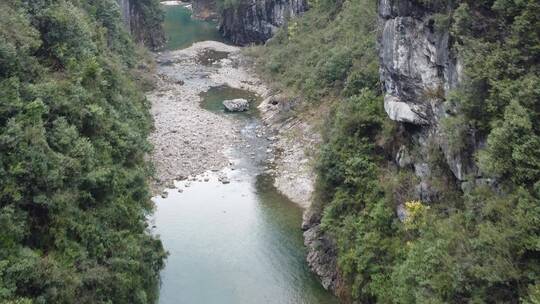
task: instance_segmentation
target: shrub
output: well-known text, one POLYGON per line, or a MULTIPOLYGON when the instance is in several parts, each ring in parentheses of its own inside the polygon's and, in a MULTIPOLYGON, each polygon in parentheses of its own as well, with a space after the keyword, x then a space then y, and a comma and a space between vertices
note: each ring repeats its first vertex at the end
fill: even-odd
POLYGON ((147 233, 145 217, 153 210, 146 181, 151 171, 144 157, 150 148, 147 138, 151 128, 148 104, 133 76, 133 63, 145 59, 139 56, 123 27, 115 0, 85 1, 34 1, 12 0, 0 2, 0 185, 0 303, 148 303, 156 300, 159 273, 166 255, 159 240, 147 233), (107 14, 104 8, 117 10, 107 14))

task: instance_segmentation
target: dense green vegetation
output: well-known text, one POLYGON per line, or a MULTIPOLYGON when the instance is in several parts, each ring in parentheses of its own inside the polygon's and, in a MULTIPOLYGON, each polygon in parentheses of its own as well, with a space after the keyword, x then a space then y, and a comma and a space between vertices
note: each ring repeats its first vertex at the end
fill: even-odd
POLYGON ((147 179, 151 171, 143 157, 151 148, 146 138, 151 128, 148 104, 140 88, 148 86, 142 70, 149 65, 123 28, 116 0, 2 0, 0 4, 0 185, 0 303, 150 303, 157 298, 157 285, 165 254, 160 241, 147 233, 145 217, 152 209, 147 179))
POLYGON ((445 123, 453 133, 452 144, 454 149, 468 149, 465 137, 472 133, 487 138, 487 147, 476 155, 481 170, 498 181, 496 188, 478 186, 466 195, 453 185, 439 151, 434 148, 429 158, 438 187, 444 192, 439 201, 429 204, 414 200, 413 189, 418 182, 411 171, 398 169, 388 163, 393 159, 390 148, 401 140, 394 123, 390 122, 382 109, 382 98, 379 90, 376 51, 376 0, 318 0, 310 2, 312 9, 301 18, 293 20, 265 47, 257 50, 261 55, 260 67, 282 88, 304 96, 308 103, 338 100, 325 130, 325 142, 320 153, 317 207, 323 213, 322 226, 337 242, 339 270, 348 282, 348 289, 338 291, 343 298, 382 303, 540 303, 540 291, 540 104, 539 51, 540 5, 537 0, 417 1, 433 9, 437 27, 450 30, 455 48, 463 59, 465 79, 462 86, 443 101, 456 104, 460 114, 445 123), (397 203, 404 203, 409 217, 403 222, 399 221, 395 212, 397 203))
POLYGON ((466 80, 460 89, 449 98, 448 102, 455 102, 470 128, 487 137, 487 147, 477 154, 481 170, 496 178, 499 184, 496 191, 482 186, 456 201, 442 201, 443 210, 429 214, 426 225, 419 228, 420 234, 412 243, 403 260, 393 271, 392 280, 398 287, 395 295, 405 302, 435 300, 439 302, 519 302, 537 303, 540 299, 540 224, 540 130, 538 126, 540 111, 540 72, 538 59, 540 54, 540 4, 536 1, 458 1, 447 14, 450 21, 450 31, 457 40, 456 47, 463 59, 466 80))
POLYGON ((324 97, 333 96, 341 96, 346 97, 359 94, 363 89, 378 90, 378 59, 376 49, 376 10, 374 1, 361 1, 363 5, 347 1, 341 5, 329 0, 321 0, 311 3, 312 9, 302 17, 290 21, 285 29, 281 31, 268 43, 269 47, 265 48, 260 47, 257 51, 262 59, 261 67, 263 74, 275 75, 275 80, 282 86, 297 92, 301 92, 303 97, 312 101, 316 101, 324 97))

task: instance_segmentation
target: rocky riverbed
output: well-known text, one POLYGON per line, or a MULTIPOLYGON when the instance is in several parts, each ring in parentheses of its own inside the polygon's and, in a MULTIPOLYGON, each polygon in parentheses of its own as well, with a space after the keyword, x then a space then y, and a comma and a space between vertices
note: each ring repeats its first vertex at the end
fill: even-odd
POLYGON ((266 95, 266 87, 243 68, 242 59, 239 48, 212 41, 198 42, 183 50, 165 52, 156 54, 156 60, 158 64, 158 87, 147 96, 152 105, 151 112, 154 118, 155 129, 150 138, 155 148, 151 157, 157 173, 152 187, 155 193, 171 185, 174 180, 179 180, 198 175, 208 170, 219 170, 230 165, 226 152, 233 144, 241 145, 243 140, 239 133, 239 126, 230 118, 210 112, 200 107, 201 98, 200 94, 207 91, 212 87, 227 85, 231 87, 245 89, 261 95, 266 95))
MULTIPOLYGON (((155 179, 152 184, 154 194, 161 194, 161 200, 175 201, 181 195, 183 200, 197 186, 212 189, 208 193, 214 193, 216 189, 249 189, 244 185, 252 176, 257 176, 257 188, 262 198, 273 198, 283 201, 279 194, 272 193, 276 189, 302 208, 308 215, 315 180, 314 167, 315 152, 321 140, 316 123, 321 121, 320 114, 298 109, 301 104, 298 98, 292 98, 269 89, 252 70, 253 65, 240 48, 213 41, 203 41, 180 50, 157 53, 158 72, 157 88, 147 96, 153 105, 151 110, 155 123, 155 129, 150 139, 155 148, 151 158, 156 170, 155 179), (226 113, 222 101, 239 98, 249 100, 250 105, 247 113, 226 113), (275 183, 273 188, 261 187, 259 178, 275 183)), ((308 248, 308 261, 310 266, 323 280, 323 287, 332 289, 335 278, 332 274, 332 270, 324 267, 330 252, 320 248, 327 244, 311 222, 305 220, 302 226, 306 230, 305 243, 308 248)), ((169 22, 181 19, 177 12, 169 17, 169 22)), ((176 24, 169 24, 170 34, 175 34, 176 24)), ((205 33, 205 39, 213 39, 211 34, 205 33)), ((262 206, 283 208, 282 204, 266 206, 262 206)), ((186 37, 172 37, 180 42, 186 37)), ((189 24, 183 24, 183 29, 190 28, 189 24)), ((219 193, 220 201, 225 198, 219 193)), ((170 48, 178 47, 170 44, 170 48)))
POLYGON ((241 48, 213 41, 197 42, 186 49, 155 54, 158 65, 158 80, 156 89, 147 96, 152 104, 151 112, 154 118, 155 129, 150 139, 155 148, 151 158, 156 170, 156 177, 152 185, 154 193, 159 193, 165 188, 173 186, 173 181, 192 178, 209 170, 217 171, 229 166, 234 166, 227 154, 234 145, 254 158, 256 148, 240 133, 242 126, 233 116, 219 115, 201 108, 201 93, 206 92, 211 88, 226 85, 232 88, 242 89, 258 94, 263 100, 258 108, 262 124, 255 127, 256 136, 268 140, 268 146, 263 156, 267 165, 266 172, 273 176, 275 185, 279 191, 304 208, 309 206, 314 180, 311 158, 306 154, 306 150, 320 141, 319 137, 306 122, 293 116, 295 100, 271 93, 267 87, 250 68, 250 62, 241 52, 241 48))
POLYGON ((317 126, 323 121, 318 113, 328 113, 328 109, 296 110, 302 103, 294 98, 279 95, 273 95, 264 100, 259 107, 263 113, 263 119, 265 123, 276 135, 276 141, 271 145, 277 153, 274 169, 274 185, 292 200, 304 208, 302 227, 304 231, 304 244, 307 248, 307 261, 310 268, 319 277, 324 288, 336 293, 343 284, 343 280, 337 270, 336 250, 335 245, 329 237, 323 233, 320 227, 320 212, 310 208, 313 194, 316 176, 314 170, 317 149, 322 140, 317 126))

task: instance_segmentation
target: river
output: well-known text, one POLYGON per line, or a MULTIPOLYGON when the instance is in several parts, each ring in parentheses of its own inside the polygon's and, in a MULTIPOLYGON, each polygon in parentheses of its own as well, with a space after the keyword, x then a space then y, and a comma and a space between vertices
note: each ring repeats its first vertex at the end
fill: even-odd
MULTIPOLYGON (((216 115, 224 116, 237 126, 242 141, 227 151, 227 157, 233 165, 219 171, 208 171, 191 180, 175 181, 176 189, 168 191, 168 195, 154 197, 156 211, 151 221, 170 255, 162 272, 159 304, 254 304, 260 303, 283 304, 330 304, 338 302, 331 294, 322 288, 317 278, 309 270, 305 258, 301 225, 302 209, 282 195, 274 188, 271 177, 265 174, 268 141, 259 133, 261 128, 255 108, 241 115, 225 113, 220 106, 221 101, 228 98, 245 97, 256 103, 259 98, 252 93, 221 86, 212 88, 201 96, 204 109, 216 115), (227 176, 229 183, 223 183, 219 176, 227 176)), ((181 6, 165 6, 166 13, 165 28, 169 39, 168 48, 172 50, 189 47, 193 42, 207 40, 220 40, 215 24, 190 19, 190 10, 181 6)))

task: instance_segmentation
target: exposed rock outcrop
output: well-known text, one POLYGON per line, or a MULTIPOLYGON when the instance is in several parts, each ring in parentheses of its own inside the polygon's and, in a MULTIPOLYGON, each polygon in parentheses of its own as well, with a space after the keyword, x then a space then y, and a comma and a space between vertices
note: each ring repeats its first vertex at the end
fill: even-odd
MULTIPOLYGON (((459 57, 453 50, 451 37, 448 29, 437 25, 435 19, 436 13, 445 13, 448 8, 434 5, 425 5, 417 1, 379 0, 380 37, 379 41, 380 75, 385 94, 384 107, 390 119, 400 122, 410 149, 414 150, 414 154, 402 146, 397 153, 413 155, 411 163, 415 173, 420 179, 417 189, 418 199, 429 201, 437 197, 437 192, 430 184, 430 169, 427 157, 429 149, 438 149, 444 156, 446 164, 458 184, 462 185, 481 177, 471 155, 483 145, 482 140, 475 138, 473 133, 467 136, 469 141, 462 150, 451 148, 448 131, 444 127, 443 120, 456 114, 457 109, 445 100, 449 92, 459 84, 461 76, 461 67, 459 57)), ((396 159, 401 159, 399 154, 396 159)))
MULTIPOLYGON (((467 131, 465 148, 457 149, 451 145, 450 135, 444 124, 444 120, 457 114, 459 110, 447 100, 449 92, 457 87, 461 81, 462 71, 459 56, 452 48, 453 41, 448 28, 440 27, 435 24, 436 13, 446 13, 449 8, 423 4, 415 0, 379 0, 378 10, 380 35, 378 45, 380 61, 380 77, 385 95, 384 108, 390 119, 399 122, 399 130, 400 138, 393 148, 395 166, 404 170, 409 170, 418 177, 418 184, 413 187, 412 193, 417 199, 428 203, 437 200, 440 192, 433 184, 434 167, 429 155, 436 149, 442 156, 443 165, 448 171, 450 183, 454 184, 465 192, 476 184, 489 184, 491 181, 482 177, 474 161, 474 153, 484 145, 483 139, 477 138, 472 131, 467 131)), ((335 247, 331 240, 320 228, 320 212, 310 210, 305 214, 303 224, 305 243, 308 249, 308 262, 311 269, 320 277, 324 287, 339 295, 341 290, 346 288, 339 278, 339 271, 336 264, 335 247)), ((396 203, 396 215, 403 221, 406 216, 404 201, 396 203)), ((460 126, 467 130, 468 126, 460 126)))
POLYGON ((234 43, 240 45, 244 45, 252 43, 263 43, 272 37, 280 26, 284 25, 288 18, 300 15, 308 9, 308 5, 306 0, 242 0, 237 6, 226 8, 222 11, 219 29, 223 36, 229 39, 234 43))
POLYGON ((304 232, 304 245, 308 248, 307 261, 312 271, 319 276, 322 285, 325 289, 333 291, 335 293, 337 289, 339 276, 337 270, 337 254, 335 245, 332 240, 321 231, 320 225, 315 225, 304 232))
POLYGON ((304 212, 302 226, 304 239, 304 243, 307 249, 307 255, 306 259, 310 268, 319 278, 323 287, 328 290, 337 295, 343 287, 343 282, 340 278, 337 262, 337 249, 332 238, 323 232, 320 226, 321 214, 312 207, 304 212))
POLYGON ((271 166, 270 172, 274 177, 274 186, 292 201, 303 208, 309 208, 312 194, 314 190, 316 176, 313 165, 315 155, 312 151, 323 141, 318 129, 317 122, 308 117, 316 117, 314 113, 321 113, 314 107, 310 108, 312 116, 305 112, 305 117, 298 117, 297 112, 301 102, 298 97, 292 97, 282 93, 270 92, 267 97, 257 106, 262 120, 273 135, 268 139, 272 141, 271 148, 274 152, 274 157, 270 160, 271 166))
POLYGON ((162 26, 163 17, 161 12, 155 11, 156 7, 149 6, 145 1, 137 0, 117 0, 121 11, 124 23, 136 42, 142 43, 152 50, 156 50, 162 48, 166 41, 165 35, 162 26))

